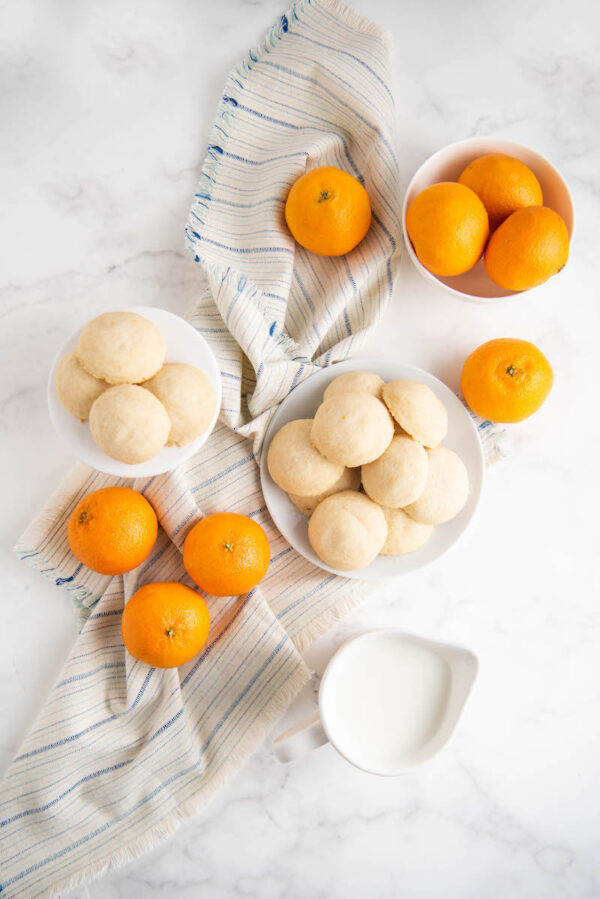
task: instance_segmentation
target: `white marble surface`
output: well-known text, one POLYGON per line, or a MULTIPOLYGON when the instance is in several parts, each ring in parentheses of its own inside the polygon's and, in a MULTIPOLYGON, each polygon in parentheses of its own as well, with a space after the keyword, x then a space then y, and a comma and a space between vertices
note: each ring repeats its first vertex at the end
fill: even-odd
MULTIPOLYGON (((478 521, 461 546, 438 564, 384 591, 307 654, 318 670, 343 636, 369 626, 390 624, 473 647, 482 660, 479 681, 454 741, 436 761, 400 779, 380 779, 359 773, 325 747, 289 769, 275 764, 265 745, 208 810, 154 852, 88 888, 93 899, 260 897, 264 899, 387 899, 391 897, 466 899, 590 899, 600 894, 600 651, 598 551, 598 264, 600 89, 597 39, 600 14, 594 0, 509 0, 502 4, 472 0, 356 0, 355 8, 387 26, 394 36, 402 178, 405 183, 425 155, 451 141, 475 134, 495 134, 540 148, 562 168, 573 191, 578 225, 571 259, 563 274, 535 295, 484 308, 436 292, 404 261, 392 305, 367 350, 394 355, 429 369, 456 387, 461 360, 482 340, 517 335, 540 343, 554 365, 557 386, 537 417, 512 429, 515 451, 512 460, 490 472, 478 521)), ((1 221, 0 308, 2 459, 2 617, 0 640, 0 767, 7 765, 42 703, 76 631, 68 596, 13 559, 10 546, 72 462, 51 429, 45 406, 45 377, 55 350, 77 323, 110 307, 146 302, 182 312, 195 300, 197 272, 183 250, 182 229, 225 73, 285 9, 281 0, 134 0, 109 3, 20 0, 5 7, 0 27, 1 221)))

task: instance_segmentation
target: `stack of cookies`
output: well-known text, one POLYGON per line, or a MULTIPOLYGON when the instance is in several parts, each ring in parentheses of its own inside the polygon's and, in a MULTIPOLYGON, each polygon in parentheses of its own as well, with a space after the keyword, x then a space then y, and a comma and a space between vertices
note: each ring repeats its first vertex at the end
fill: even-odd
POLYGON ((446 408, 429 387, 417 381, 400 379, 386 384, 378 375, 368 372, 348 372, 331 381, 313 419, 290 421, 275 434, 268 449, 267 464, 271 477, 302 513, 309 516, 308 535, 313 549, 321 560, 338 571, 355 570, 369 565, 377 555, 399 555, 415 551, 429 540, 434 526, 444 523, 458 514, 466 502, 469 489, 467 471, 461 459, 441 443, 447 432, 448 418, 446 408))
POLYGON ((82 331, 76 348, 59 361, 56 376, 56 389, 59 400, 67 411, 83 422, 89 419, 90 431, 95 442, 108 456, 128 464, 136 464, 152 458, 165 446, 184 446, 199 437, 210 424, 215 410, 216 396, 210 381, 200 369, 184 363, 165 363, 165 341, 157 327, 145 317, 129 311, 117 311, 103 314, 89 322, 82 331))

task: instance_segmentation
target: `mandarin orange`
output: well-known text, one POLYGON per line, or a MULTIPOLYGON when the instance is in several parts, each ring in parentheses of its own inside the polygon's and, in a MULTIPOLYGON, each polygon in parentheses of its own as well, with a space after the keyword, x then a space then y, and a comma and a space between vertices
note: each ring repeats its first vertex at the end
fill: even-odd
POLYGON ((406 215, 407 232, 416 254, 423 266, 437 276, 453 276, 461 274, 473 267, 482 255, 489 233, 488 215, 482 202, 470 188, 455 182, 441 182, 432 185, 417 195, 408 208, 406 215))
POLYGON ((534 344, 521 339, 498 338, 484 343, 471 353, 464 363, 461 378, 461 388, 465 399, 471 410, 484 419, 496 422, 508 423, 521 421, 536 412, 545 401, 553 385, 553 371, 546 357, 534 344))
POLYGON ((371 224, 371 208, 368 195, 362 184, 349 173, 332 166, 321 166, 308 171, 295 182, 289 192, 285 207, 285 219, 294 239, 306 249, 316 254, 327 256, 339 256, 350 252, 365 236, 371 224))
POLYGON ((541 206, 543 202, 542 188, 537 178, 531 169, 517 158, 501 153, 491 153, 479 157, 468 164, 459 177, 458 181, 473 190, 482 201, 488 213, 491 231, 493 230, 516 209, 531 206, 541 206))
POLYGON ((73 555, 83 564, 92 570, 105 575, 118 575, 134 569, 145 560, 151 551, 156 540, 158 527, 157 518, 153 508, 144 496, 132 488, 115 486, 102 488, 82 498, 70 516, 68 527, 68 542, 73 555))
POLYGON ((547 207, 537 206, 518 209, 509 216, 492 235, 485 252, 485 267, 490 278, 497 284, 507 290, 522 291, 538 286, 562 270, 567 261, 569 253, 569 234, 565 223, 558 213, 547 207))
POLYGON ((234 596, 247 592, 258 584, 266 573, 270 559, 270 548, 265 532, 259 524, 246 516, 234 513, 214 513, 203 518, 188 532, 184 543, 183 560, 186 570, 194 582, 204 591, 215 596, 234 596))
POLYGON ((154 582, 146 585, 137 590, 125 605, 121 621, 121 632, 126 648, 133 657, 153 667, 162 668, 179 667, 195 656, 206 642, 210 625, 210 616, 206 602, 198 593, 185 585, 177 582, 154 582))

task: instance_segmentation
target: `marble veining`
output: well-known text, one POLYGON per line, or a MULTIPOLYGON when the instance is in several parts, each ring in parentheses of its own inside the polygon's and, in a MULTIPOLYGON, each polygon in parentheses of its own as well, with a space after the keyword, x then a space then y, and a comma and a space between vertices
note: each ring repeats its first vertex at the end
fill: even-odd
MULTIPOLYGON (((556 385, 548 403, 534 419, 512 429, 514 457, 490 471, 476 523, 454 551, 430 568, 391 585, 309 650, 306 657, 318 674, 342 639, 367 627, 391 625, 474 648, 481 660, 480 677, 454 739, 435 761, 401 778, 377 779, 348 766, 327 746, 288 769, 273 762, 266 744, 202 815, 147 856, 74 894, 82 899, 197 899, 394 899, 398 896, 457 899, 595 899, 600 893, 600 767, 597 526, 598 467, 597 356, 599 325, 597 242, 600 201, 600 71, 597 64, 598 6, 590 0, 489 3, 356 0, 355 8, 389 28, 395 43, 397 113, 403 184, 427 155, 452 140, 489 133, 528 144, 549 156, 566 175, 576 203, 576 235, 568 268, 538 294, 484 307, 452 299, 424 282, 404 258, 393 301, 364 354, 388 354, 429 369, 456 389, 462 360, 478 343, 495 336, 520 336, 540 344, 555 367, 556 385)), ((41 705, 77 630, 68 596, 16 561, 9 548, 72 462, 50 426, 45 403, 45 378, 57 348, 77 325, 103 310, 142 302, 185 313, 199 293, 198 272, 183 248, 183 227, 226 73, 286 8, 279 0, 224 0, 220 2, 137 0, 125 4, 23 0, 0 11, 2 254, 0 270, 0 412, 2 471, 2 623, 0 633, 0 770, 5 770, 41 705)), ((316 678, 278 727, 314 706, 316 678)))

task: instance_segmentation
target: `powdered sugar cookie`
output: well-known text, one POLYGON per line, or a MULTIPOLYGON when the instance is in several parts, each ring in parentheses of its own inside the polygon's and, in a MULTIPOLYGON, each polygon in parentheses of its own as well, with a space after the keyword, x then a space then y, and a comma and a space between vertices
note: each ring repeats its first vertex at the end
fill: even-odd
POLYGON ((384 555, 401 555, 413 552, 425 544, 429 539, 433 531, 433 526, 416 522, 401 509, 382 508, 388 527, 388 535, 385 543, 379 554, 384 555))
POLYGON ((401 508, 416 500, 425 488, 428 466, 427 453, 421 444, 406 435, 395 435, 385 452, 376 460, 362 467, 361 477, 364 490, 370 498, 382 505, 392 508, 401 508))
POLYGON ((214 390, 210 381, 199 368, 183 363, 166 363, 155 376, 142 385, 153 393, 165 407, 172 423, 167 445, 185 446, 201 435, 208 427, 214 414, 216 399, 214 390))
POLYGON ((92 404, 109 386, 106 382, 98 379, 85 370, 77 358, 74 350, 65 355, 59 362, 56 371, 56 378, 55 385, 58 398, 66 410, 81 421, 85 421, 88 417, 92 404))
POLYGON ((437 446, 446 436, 448 424, 447 409, 430 388, 418 381, 399 379, 384 385, 382 393, 383 399, 394 418, 405 431, 428 448, 437 446))
POLYGON ((325 498, 316 508, 309 521, 308 536, 312 547, 320 559, 333 568, 343 571, 359 569, 370 564, 384 546, 388 531, 385 516, 381 508, 364 495, 353 491, 344 491, 325 498))
POLYGON ((328 460, 321 455, 311 442, 312 419, 299 419, 285 424, 274 436, 270 444, 267 457, 267 465, 270 475, 277 485, 287 492, 303 495, 317 495, 329 489, 342 476, 344 468, 342 464, 328 460))
POLYGON ((380 456, 388 447, 392 439, 394 431, 392 420, 383 403, 367 392, 360 393, 346 393, 329 397, 318 407, 313 423, 311 434, 311 440, 320 453, 328 459, 348 467, 356 467, 372 461, 380 456))
POLYGON ((163 336, 153 323, 144 317, 130 311, 117 311, 103 314, 89 322, 84 328, 80 336, 76 351, 79 361, 89 373, 112 384, 140 383, 154 376, 162 366, 165 355, 165 344, 163 336))
POLYGON ((125 463, 134 464, 145 461, 158 453, 166 444, 171 426, 170 419, 164 406, 151 392, 137 385, 118 385, 107 389, 92 405, 89 418, 90 428, 94 440, 101 450, 111 457, 125 463))
POLYGON ((345 393, 367 392, 380 399, 384 381, 379 375, 373 373, 360 371, 350 371, 338 376, 329 384, 324 393, 323 399, 327 399, 331 396, 338 395, 345 393))
POLYGON ((469 489, 467 470, 461 459, 451 450, 446 447, 440 446, 428 451, 428 475, 424 491, 418 499, 405 507, 406 513, 416 521, 425 524, 441 524, 453 518, 461 511, 467 500, 469 489))
POLYGON ((352 490, 356 491, 359 489, 361 477, 360 472, 360 468, 345 468, 340 478, 327 490, 315 496, 308 496, 289 493, 288 495, 293 504, 304 514, 308 516, 312 514, 317 505, 328 496, 343 490, 352 490))

